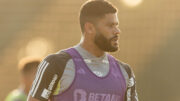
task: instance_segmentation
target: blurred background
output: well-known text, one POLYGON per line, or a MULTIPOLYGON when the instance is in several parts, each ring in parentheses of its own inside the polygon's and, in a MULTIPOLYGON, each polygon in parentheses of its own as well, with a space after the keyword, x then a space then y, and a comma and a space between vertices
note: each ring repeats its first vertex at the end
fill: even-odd
MULTIPOLYGON (((180 73, 180 4, 180 0, 108 0, 116 5, 119 10, 118 16, 122 33, 120 36, 120 50, 112 55, 121 60, 131 65, 135 73, 137 82, 137 88, 140 101, 180 101, 179 90, 180 92, 180 79, 179 81, 180 73)), ((43 57, 51 53, 54 53, 62 49, 75 45, 80 41, 81 33, 79 25, 78 17, 80 6, 87 0, 14 0, 0 0, 0 101, 3 101, 5 97, 10 91, 18 86, 19 82, 19 74, 17 68, 18 60, 26 56, 38 56, 43 57)))

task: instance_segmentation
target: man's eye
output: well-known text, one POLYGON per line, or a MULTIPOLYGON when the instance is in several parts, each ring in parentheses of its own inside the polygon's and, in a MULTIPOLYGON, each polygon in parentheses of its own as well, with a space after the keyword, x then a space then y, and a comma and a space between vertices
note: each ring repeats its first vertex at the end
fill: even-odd
POLYGON ((114 25, 109 25, 109 27, 114 27, 114 25))

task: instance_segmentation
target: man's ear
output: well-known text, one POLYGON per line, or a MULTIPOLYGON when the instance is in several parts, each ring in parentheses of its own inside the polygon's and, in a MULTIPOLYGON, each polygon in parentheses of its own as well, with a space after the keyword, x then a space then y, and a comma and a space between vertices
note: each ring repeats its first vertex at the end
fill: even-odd
POLYGON ((95 28, 93 24, 89 22, 86 22, 84 26, 86 32, 89 33, 94 33, 95 32, 95 28))

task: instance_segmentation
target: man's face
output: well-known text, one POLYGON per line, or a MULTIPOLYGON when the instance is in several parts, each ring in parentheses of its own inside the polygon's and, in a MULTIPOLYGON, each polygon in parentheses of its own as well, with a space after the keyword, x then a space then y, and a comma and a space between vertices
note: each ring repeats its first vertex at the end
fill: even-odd
POLYGON ((113 52, 118 50, 119 45, 118 38, 118 34, 120 33, 120 29, 118 27, 119 22, 118 20, 117 13, 109 13, 111 14, 106 14, 102 19, 98 20, 97 24, 95 26, 96 30, 96 34, 94 40, 95 43, 101 50, 109 52, 113 52))

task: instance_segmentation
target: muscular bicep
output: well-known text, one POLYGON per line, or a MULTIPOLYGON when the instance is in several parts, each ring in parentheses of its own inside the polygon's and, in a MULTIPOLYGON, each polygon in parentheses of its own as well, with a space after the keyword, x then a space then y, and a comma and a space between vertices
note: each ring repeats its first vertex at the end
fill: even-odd
POLYGON ((119 65, 123 68, 121 68, 124 76, 126 80, 127 89, 126 92, 125 101, 138 101, 138 96, 136 90, 136 83, 135 76, 132 69, 131 68, 128 64, 124 63, 119 61, 119 65))
POLYGON ((58 79, 59 81, 60 76, 57 71, 57 66, 54 59, 51 57, 47 57, 49 58, 44 59, 41 63, 38 68, 38 70, 31 89, 29 93, 31 97, 41 100, 48 100, 51 95, 52 95, 54 89, 55 89, 58 79))
POLYGON ((138 101, 138 97, 136 89, 136 83, 135 76, 131 68, 131 76, 130 74, 128 85, 126 95, 127 93, 127 101, 138 101))
POLYGON ((126 94, 127 92, 127 101, 138 101, 138 97, 136 89, 136 85, 135 78, 130 78, 129 84, 127 90, 126 94))
POLYGON ((52 95, 53 94, 56 87, 60 79, 61 78, 64 71, 65 66, 69 58, 65 53, 61 53, 63 54, 56 54, 50 55, 43 60, 38 67, 38 70, 31 89, 29 93, 30 99, 31 97, 37 99, 41 101, 47 101, 52 95))

